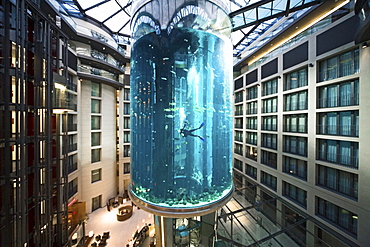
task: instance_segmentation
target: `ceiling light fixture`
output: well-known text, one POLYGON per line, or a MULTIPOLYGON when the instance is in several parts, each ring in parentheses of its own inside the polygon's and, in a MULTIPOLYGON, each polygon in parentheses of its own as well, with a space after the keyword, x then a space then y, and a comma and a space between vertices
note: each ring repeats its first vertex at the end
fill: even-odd
MULTIPOLYGON (((350 2, 350 0, 346 0, 336 6, 332 9, 328 11, 324 14, 315 19, 305 26, 299 29, 297 29, 297 31, 293 33, 284 39, 272 46, 265 52, 259 55, 254 57, 255 58, 248 62, 248 65, 250 65, 274 50, 278 47, 285 43, 291 39, 309 28, 320 21, 328 16, 345 5, 350 2)), ((335 0, 336 3, 339 0, 335 0)))

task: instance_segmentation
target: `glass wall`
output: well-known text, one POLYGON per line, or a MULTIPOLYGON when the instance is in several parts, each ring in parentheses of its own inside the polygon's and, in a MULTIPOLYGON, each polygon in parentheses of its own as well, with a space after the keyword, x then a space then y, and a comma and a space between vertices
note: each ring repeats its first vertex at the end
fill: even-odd
MULTIPOLYGON (((206 208, 229 197, 232 191, 232 107, 231 103, 232 59, 232 48, 229 38, 231 27, 227 13, 211 1, 200 1, 196 3, 184 1, 176 1, 177 9, 170 13, 164 10, 165 16, 158 17, 158 9, 167 6, 161 1, 151 1, 137 11, 133 18, 133 37, 135 41, 131 55, 131 120, 132 126, 131 139, 132 143, 131 156, 131 196, 149 210, 158 210, 164 214, 184 209, 189 212, 202 208, 206 208), (164 19, 170 17, 168 26, 164 29, 164 19)), ((234 124, 243 128, 242 119, 234 124)))

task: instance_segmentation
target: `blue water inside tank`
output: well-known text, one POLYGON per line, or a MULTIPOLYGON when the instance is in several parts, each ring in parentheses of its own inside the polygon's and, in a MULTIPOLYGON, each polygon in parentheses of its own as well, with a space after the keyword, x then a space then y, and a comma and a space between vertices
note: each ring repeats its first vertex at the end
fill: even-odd
POLYGON ((170 34, 166 33, 158 34, 150 33, 140 38, 134 43, 131 58, 131 191, 134 195, 145 202, 164 207, 173 207, 188 208, 206 205, 220 200, 228 195, 232 189, 232 116, 230 87, 232 78, 231 44, 210 32, 181 28, 172 30, 170 34))

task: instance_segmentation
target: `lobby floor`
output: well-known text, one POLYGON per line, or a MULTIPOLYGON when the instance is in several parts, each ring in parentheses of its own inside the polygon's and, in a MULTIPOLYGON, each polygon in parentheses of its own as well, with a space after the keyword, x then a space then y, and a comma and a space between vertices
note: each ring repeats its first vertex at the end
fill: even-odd
MULTIPOLYGON (((94 236, 101 235, 105 232, 110 231, 110 237, 107 241, 107 246, 116 247, 126 247, 128 243, 130 247, 132 247, 132 237, 136 230, 140 230, 145 224, 151 224, 152 227, 150 229, 149 236, 144 243, 143 247, 148 247, 151 239, 154 235, 154 220, 153 215, 143 210, 136 207, 133 208, 133 213, 130 219, 122 222, 117 221, 116 215, 118 211, 118 208, 113 208, 109 213, 106 208, 107 207, 103 207, 94 211, 90 214, 86 224, 86 236, 90 231, 94 231, 94 236)), ((131 204, 131 201, 126 203, 121 205, 127 205, 131 204)), ((90 244, 94 242, 93 239, 90 244)))

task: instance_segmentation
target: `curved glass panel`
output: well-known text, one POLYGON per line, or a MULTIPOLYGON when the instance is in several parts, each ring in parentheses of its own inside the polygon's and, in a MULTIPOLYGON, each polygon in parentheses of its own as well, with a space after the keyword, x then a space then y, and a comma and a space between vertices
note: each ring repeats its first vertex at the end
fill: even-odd
POLYGON ((148 208, 154 207, 167 212, 186 209, 190 211, 214 204, 226 203, 225 199, 232 194, 232 120, 231 97, 232 63, 232 46, 228 37, 230 29, 230 22, 226 14, 217 6, 208 1, 199 1, 198 5, 183 5, 173 13, 167 15, 172 17, 167 27, 159 29, 164 20, 162 16, 152 21, 154 14, 146 12, 151 9, 150 3, 140 9, 135 15, 133 27, 135 40, 131 55, 131 121, 132 125, 131 156, 132 171, 130 192, 132 197, 148 208))

